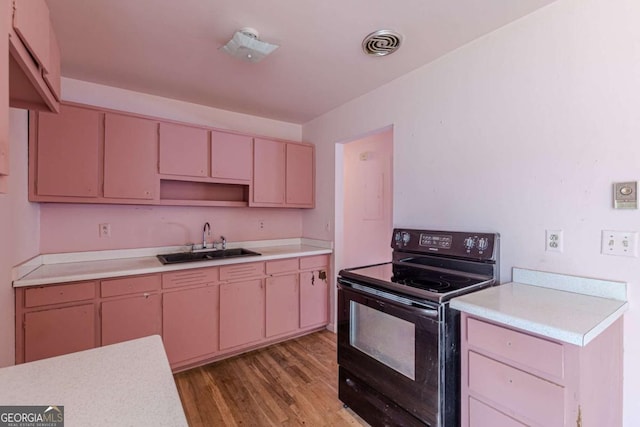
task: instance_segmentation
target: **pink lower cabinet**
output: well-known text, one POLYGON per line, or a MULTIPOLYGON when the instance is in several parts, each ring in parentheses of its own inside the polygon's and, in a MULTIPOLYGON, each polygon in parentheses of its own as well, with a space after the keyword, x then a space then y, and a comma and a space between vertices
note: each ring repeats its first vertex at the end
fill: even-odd
POLYGON ((173 367, 195 361, 218 351, 219 311, 219 288, 217 284, 217 267, 208 269, 188 270, 163 274, 163 288, 173 287, 180 283, 184 286, 190 286, 192 288, 172 290, 164 293, 162 306, 163 341, 170 363, 173 367))
POLYGON ((265 314, 265 295, 263 278, 233 283, 224 283, 220 285, 220 349, 223 350, 241 346, 261 340, 264 336, 265 314))
POLYGON ((147 276, 135 276, 101 281, 101 297, 113 297, 101 301, 101 317, 102 345, 106 345, 161 333, 161 318, 162 314, 160 288, 160 275, 151 275, 147 276))
POLYGON ((95 310, 93 302, 76 306, 25 313, 24 318, 24 361, 27 362, 93 348, 96 346, 95 327, 95 310))
POLYGON ((266 337, 272 337, 296 331, 299 327, 299 305, 298 274, 289 274, 287 275, 270 277, 265 280, 266 284, 266 337))
POLYGON ((622 426, 622 319, 618 320, 584 347, 557 341, 472 317, 463 313, 461 321, 462 427, 506 426, 575 427, 622 426))
POLYGON ((99 345, 97 322, 97 313, 95 301, 97 295, 96 288, 96 282, 87 282, 65 283, 54 285, 37 286, 26 288, 15 288, 16 302, 16 363, 22 363, 93 348, 99 345))
POLYGON ((300 328, 326 325, 329 320, 329 296, 328 269, 329 257, 325 255, 300 258, 300 270, 310 270, 308 271, 302 271, 299 276, 300 294, 300 328))

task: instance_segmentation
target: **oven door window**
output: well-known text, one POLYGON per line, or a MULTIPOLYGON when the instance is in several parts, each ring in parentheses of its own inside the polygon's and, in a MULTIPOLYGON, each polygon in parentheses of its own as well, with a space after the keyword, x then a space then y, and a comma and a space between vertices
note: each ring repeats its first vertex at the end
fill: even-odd
POLYGON ((415 379, 415 339, 416 333, 414 324, 403 319, 385 313, 351 300, 350 305, 350 345, 414 381, 415 379))

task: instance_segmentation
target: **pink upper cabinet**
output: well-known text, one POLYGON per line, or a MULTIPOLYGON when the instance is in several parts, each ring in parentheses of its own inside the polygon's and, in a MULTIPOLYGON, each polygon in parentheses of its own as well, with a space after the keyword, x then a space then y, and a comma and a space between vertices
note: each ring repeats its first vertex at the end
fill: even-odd
POLYGON ((205 129, 169 123, 161 122, 159 132, 160 143, 159 146, 159 173, 166 174, 197 177, 207 177, 209 173, 208 157, 209 153, 208 131, 205 129))
POLYGON ((32 163, 29 168, 37 171, 34 193, 41 196, 98 197, 99 175, 98 171, 100 139, 100 126, 102 114, 98 111, 70 106, 62 106, 59 114, 39 112, 37 119, 37 156, 31 156, 32 163))
POLYGON ((157 199, 159 191, 159 182, 156 169, 157 161, 157 141, 158 137, 157 122, 140 118, 115 114, 107 113, 105 119, 104 177, 104 197, 111 198, 142 199, 157 199))
POLYGON ((294 144, 287 144, 286 151, 286 204, 302 207, 314 207, 314 151, 313 146, 294 144))
POLYGON ((51 45, 49 40, 50 34, 50 27, 49 10, 44 0, 19 0, 14 3, 15 10, 13 22, 13 26, 16 32, 33 57, 35 58, 44 71, 49 71, 51 45))
POLYGON ((285 155, 286 143, 282 142, 256 138, 254 141, 254 179, 252 205, 276 206, 283 205, 285 201, 285 155))
POLYGON ((234 134, 216 131, 211 131, 211 177, 224 180, 241 181, 250 182, 252 177, 253 155, 253 141, 250 136, 234 134))
POLYGON ((44 0, 4 0, 3 3, 11 9, 13 3, 13 24, 5 33, 8 37, 10 58, 9 77, 10 92, 9 97, 12 106, 25 109, 57 112, 59 108, 60 63, 59 48, 53 32, 49 17, 49 10, 44 0))

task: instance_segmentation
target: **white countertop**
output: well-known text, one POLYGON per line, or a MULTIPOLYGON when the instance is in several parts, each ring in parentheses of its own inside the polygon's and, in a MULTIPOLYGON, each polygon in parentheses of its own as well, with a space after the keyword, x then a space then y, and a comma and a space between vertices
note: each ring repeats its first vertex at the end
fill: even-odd
POLYGON ((13 281, 13 287, 20 287, 98 279, 121 276, 157 273, 172 271, 232 264, 272 260, 286 258, 327 254, 332 252, 330 242, 312 241, 305 239, 287 239, 279 241, 245 242, 230 244, 227 248, 242 247, 250 249, 261 254, 260 256, 252 256, 233 258, 222 260, 213 260, 164 265, 156 258, 155 254, 178 252, 186 249, 182 247, 173 247, 132 250, 110 251, 65 254, 45 255, 16 268, 25 272, 25 274, 18 274, 19 278, 13 281))
POLYGON ((135 340, 23 364, 0 369, 0 404, 5 405, 53 405, 64 406, 65 427, 120 426, 134 426, 179 427, 188 426, 160 336, 156 335, 135 340))
POLYGON ((626 299, 626 283, 586 278, 514 268, 514 282, 501 285, 451 299, 450 307, 478 317, 575 345, 585 346, 621 316, 629 308, 626 299))

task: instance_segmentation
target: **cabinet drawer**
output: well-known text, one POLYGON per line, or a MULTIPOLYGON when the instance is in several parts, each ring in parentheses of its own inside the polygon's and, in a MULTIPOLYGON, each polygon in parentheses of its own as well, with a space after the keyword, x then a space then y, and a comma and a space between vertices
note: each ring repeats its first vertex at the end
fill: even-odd
POLYGON ((513 419, 491 407, 473 398, 469 398, 469 427, 485 427, 489 426, 512 427, 525 427, 525 425, 513 419))
POLYGON ((264 262, 260 262, 256 263, 246 263, 224 266, 220 266, 220 280, 224 281, 231 280, 237 280, 255 277, 259 277, 264 275, 264 268, 265 270, 264 262))
POLYGON ((563 346, 557 343, 471 318, 467 319, 467 338, 469 345, 488 353, 493 354, 508 361, 514 362, 522 367, 531 368, 559 379, 563 378, 564 368, 563 346))
POLYGON ((123 278, 101 281, 101 296, 105 297, 155 291, 160 290, 160 275, 152 275, 150 276, 127 277, 123 278))
POLYGON ((206 268, 204 269, 193 269, 185 270, 162 274, 162 288, 165 289, 181 287, 193 285, 214 283, 218 281, 218 268, 206 268))
POLYGON ((528 423, 532 422, 537 425, 548 426, 564 426, 564 389, 560 386, 525 372, 470 351, 469 358, 468 384, 470 393, 494 402, 497 406, 504 407, 509 414, 515 415, 528 423))
POLYGON ((86 300, 95 298, 95 288, 96 282, 79 283, 33 288, 26 289, 25 294, 25 307, 35 307, 63 303, 86 300))
POLYGON ((300 270, 310 269, 318 267, 329 267, 329 255, 318 255, 316 256, 302 257, 299 262, 300 270))
POLYGON ((298 271, 298 258, 292 258, 290 259, 278 260, 274 261, 270 261, 266 262, 266 274, 276 274, 285 272, 298 271))

